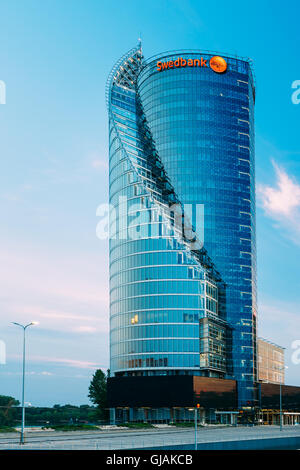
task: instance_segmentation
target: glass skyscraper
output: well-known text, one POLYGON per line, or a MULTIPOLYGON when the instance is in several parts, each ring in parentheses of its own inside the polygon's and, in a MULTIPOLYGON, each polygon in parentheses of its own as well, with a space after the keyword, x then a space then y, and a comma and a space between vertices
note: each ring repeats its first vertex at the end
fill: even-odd
POLYGON ((111 372, 112 376, 191 375, 233 379, 237 380, 239 405, 253 405, 256 376, 256 266, 254 146, 254 111, 255 89, 250 60, 203 51, 171 51, 145 60, 140 45, 130 51, 117 62, 108 79, 107 96, 109 115, 110 177, 110 342, 111 372))

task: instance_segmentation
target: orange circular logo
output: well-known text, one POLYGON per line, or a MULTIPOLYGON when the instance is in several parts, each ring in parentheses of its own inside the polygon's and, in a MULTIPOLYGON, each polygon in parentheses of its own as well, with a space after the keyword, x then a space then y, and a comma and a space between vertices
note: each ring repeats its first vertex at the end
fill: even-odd
POLYGON ((227 63, 224 58, 223 58, 219 56, 215 56, 210 59, 210 66, 212 69, 213 70, 218 73, 222 73, 226 71, 227 69, 227 63))

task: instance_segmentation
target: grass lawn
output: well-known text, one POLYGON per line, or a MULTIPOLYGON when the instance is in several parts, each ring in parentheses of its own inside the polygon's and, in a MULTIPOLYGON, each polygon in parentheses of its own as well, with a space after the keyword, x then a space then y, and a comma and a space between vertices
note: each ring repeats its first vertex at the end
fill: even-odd
POLYGON ((0 426, 0 433, 16 432, 17 432, 16 429, 13 428, 8 426, 0 426))
POLYGON ((64 424, 62 425, 52 425, 48 427, 44 427, 43 429, 53 429, 57 431, 84 431, 99 430, 98 426, 82 424, 74 425, 68 425, 64 424))
POLYGON ((133 429, 149 428, 153 428, 154 427, 151 423, 135 422, 137 423, 132 422, 130 423, 125 423, 117 425, 117 426, 122 427, 127 427, 133 429))

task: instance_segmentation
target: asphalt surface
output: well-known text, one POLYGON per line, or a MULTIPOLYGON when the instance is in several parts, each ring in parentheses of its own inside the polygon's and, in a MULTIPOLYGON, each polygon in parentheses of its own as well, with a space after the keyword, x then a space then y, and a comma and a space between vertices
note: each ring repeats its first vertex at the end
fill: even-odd
MULTIPOLYGON (((28 449, 45 450, 51 449, 56 450, 77 450, 81 449, 94 450, 142 449, 144 447, 176 446, 182 444, 193 444, 195 439, 194 428, 173 428, 157 428, 149 430, 127 430, 89 431, 60 432, 56 431, 40 431, 28 432, 26 435, 26 443, 22 446, 19 445, 19 433, 14 433, 0 434, 0 450, 19 449, 24 450, 28 449)), ((233 427, 214 428, 209 426, 202 428, 198 428, 198 443, 245 440, 252 439, 263 439, 283 437, 300 437, 300 426, 285 426, 282 432, 277 426, 233 427)))

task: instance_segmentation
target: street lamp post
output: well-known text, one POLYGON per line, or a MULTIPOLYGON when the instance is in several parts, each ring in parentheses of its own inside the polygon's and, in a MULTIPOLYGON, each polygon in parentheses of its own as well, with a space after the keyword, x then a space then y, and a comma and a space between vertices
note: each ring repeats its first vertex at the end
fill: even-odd
MULTIPOLYGON (((284 430, 283 429, 282 418, 282 377, 280 374, 280 431, 284 430)), ((288 366, 284 366, 278 369, 281 371, 283 371, 283 370, 288 368, 288 366)))
POLYGON ((25 443, 24 440, 25 414, 25 356, 26 348, 25 350, 26 342, 26 329, 30 326, 35 325, 38 323, 36 322, 32 322, 26 325, 23 325, 15 322, 11 322, 14 324, 22 328, 23 330, 23 362, 22 383, 22 422, 21 427, 20 444, 22 445, 25 443))
POLYGON ((193 408, 188 408, 189 411, 194 411, 194 425, 195 443, 195 450, 197 450, 197 428, 198 412, 198 408, 200 408, 200 406, 198 403, 197 406, 193 408))
POLYGON ((280 431, 282 431, 282 380, 280 380, 280 431))
POLYGON ((196 406, 194 412, 195 428, 195 450, 197 450, 197 414, 198 414, 197 412, 198 410, 196 406))
POLYGON ((198 409, 200 408, 200 404, 198 402, 195 408, 195 450, 197 450, 197 429, 198 413, 198 409))

